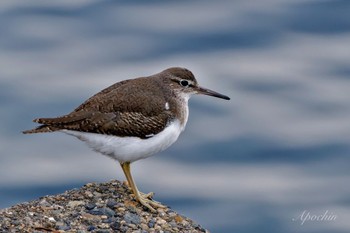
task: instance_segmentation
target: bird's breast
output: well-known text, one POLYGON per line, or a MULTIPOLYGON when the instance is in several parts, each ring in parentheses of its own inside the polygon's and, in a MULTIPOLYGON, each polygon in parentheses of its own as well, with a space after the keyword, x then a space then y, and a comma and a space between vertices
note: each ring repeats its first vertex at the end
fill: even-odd
POLYGON ((182 126, 178 120, 174 120, 163 130, 159 133, 153 136, 146 139, 142 139, 138 137, 121 137, 110 135, 91 133, 82 132, 70 130, 60 130, 65 133, 76 137, 85 142, 94 150, 110 157, 120 162, 132 162, 141 159, 149 157, 159 152, 164 150, 176 141, 182 130, 182 126))
POLYGON ((180 128, 182 132, 184 130, 187 123, 188 118, 189 114, 189 109, 188 104, 189 96, 185 95, 179 95, 178 97, 177 95, 177 99, 176 103, 174 103, 176 106, 174 111, 175 111, 176 118, 178 119, 180 123, 180 128))

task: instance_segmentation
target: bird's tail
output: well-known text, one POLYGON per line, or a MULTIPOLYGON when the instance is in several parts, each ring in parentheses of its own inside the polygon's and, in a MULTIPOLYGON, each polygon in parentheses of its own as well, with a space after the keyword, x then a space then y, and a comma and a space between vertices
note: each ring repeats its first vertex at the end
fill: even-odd
POLYGON ((59 130, 59 129, 52 126, 46 125, 41 125, 36 128, 28 130, 23 131, 22 133, 25 134, 42 133, 49 132, 53 132, 59 130))
POLYGON ((26 134, 40 133, 53 132, 61 129, 57 127, 57 124, 55 127, 55 123, 60 122, 60 119, 61 121, 63 117, 58 117, 60 118, 37 118, 32 121, 38 123, 43 124, 33 129, 23 131, 23 132, 21 133, 26 134))
POLYGON ((29 130, 24 131, 21 133, 28 134, 38 133, 53 132, 59 130, 64 129, 72 123, 79 121, 80 121, 91 115, 91 113, 82 112, 79 112, 72 114, 54 118, 37 118, 32 121, 37 123, 42 124, 36 128, 29 130))

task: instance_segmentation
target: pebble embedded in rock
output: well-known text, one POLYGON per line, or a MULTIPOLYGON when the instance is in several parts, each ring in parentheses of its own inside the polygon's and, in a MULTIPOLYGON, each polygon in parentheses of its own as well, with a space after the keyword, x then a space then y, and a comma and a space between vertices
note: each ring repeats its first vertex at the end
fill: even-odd
POLYGON ((84 205, 86 203, 83 201, 69 201, 67 205, 67 206, 71 208, 75 208, 75 207, 80 205, 84 205))
POLYGON ((49 207, 51 205, 44 197, 41 201, 40 199, 39 205, 42 206, 49 207))
POLYGON ((129 212, 125 214, 124 217, 124 218, 127 224, 128 223, 139 224, 141 223, 140 216, 136 215, 137 214, 129 213, 129 212))
POLYGON ((156 220, 155 219, 151 219, 148 223, 148 227, 151 228, 153 228, 156 222, 156 220))
POLYGON ((120 223, 119 222, 115 222, 111 224, 110 223, 110 228, 113 230, 119 230, 120 228, 120 223))
POLYGON ((87 231, 92 231, 96 229, 96 227, 91 225, 87 227, 87 231))
POLYGON ((94 203, 89 203, 85 205, 85 207, 87 210, 91 210, 95 208, 96 206, 96 204, 94 203))
POLYGON ((108 199, 107 203, 107 207, 112 208, 114 208, 118 203, 117 204, 116 200, 112 199, 108 199))

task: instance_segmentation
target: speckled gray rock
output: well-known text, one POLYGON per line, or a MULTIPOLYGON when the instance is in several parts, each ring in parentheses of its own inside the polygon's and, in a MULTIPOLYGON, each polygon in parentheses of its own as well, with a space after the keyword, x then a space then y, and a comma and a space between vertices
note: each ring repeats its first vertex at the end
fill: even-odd
POLYGON ((38 233, 51 232, 101 233, 122 232, 128 233, 165 232, 178 232, 189 233, 210 232, 193 221, 177 213, 169 208, 163 209, 158 209, 156 213, 152 213, 136 202, 126 185, 116 181, 111 181, 107 183, 89 183, 78 189, 74 189, 58 195, 41 197, 40 199, 29 202, 22 203, 0 211, 0 233, 5 232, 34 232, 38 233))

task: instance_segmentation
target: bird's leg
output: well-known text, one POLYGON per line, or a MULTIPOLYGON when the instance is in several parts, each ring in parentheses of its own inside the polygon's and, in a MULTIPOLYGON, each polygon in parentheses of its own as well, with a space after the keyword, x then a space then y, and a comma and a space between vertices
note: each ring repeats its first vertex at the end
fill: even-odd
POLYGON ((158 202, 155 201, 150 199, 153 195, 153 193, 144 194, 139 192, 135 183, 132 177, 130 167, 130 162, 123 162, 125 163, 121 163, 121 166, 125 175, 129 185, 133 192, 137 201, 141 204, 149 209, 153 212, 157 212, 156 211, 153 207, 158 208, 165 208, 167 207, 163 205, 158 202))

